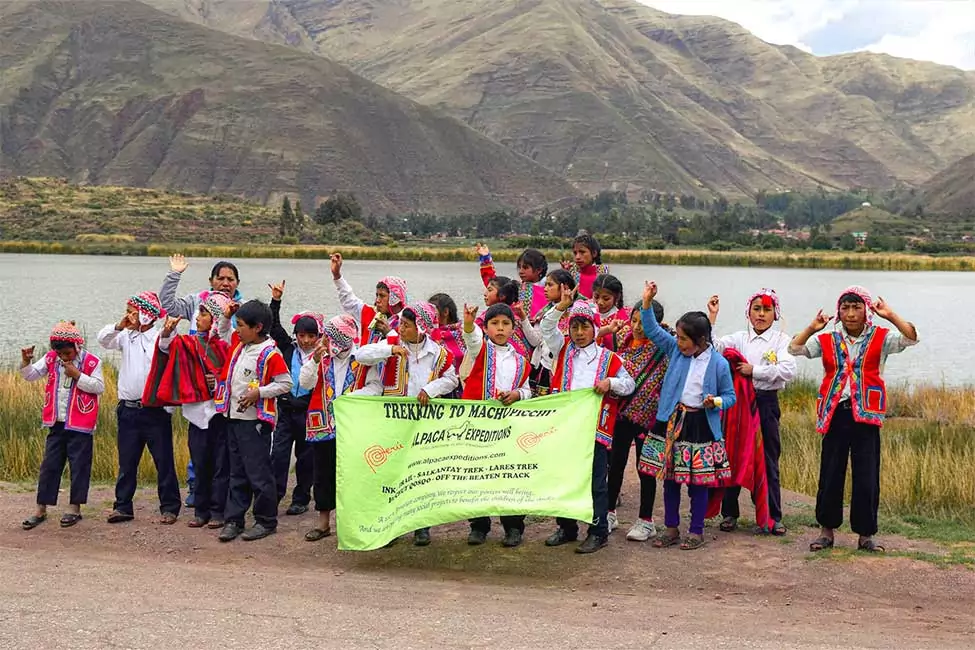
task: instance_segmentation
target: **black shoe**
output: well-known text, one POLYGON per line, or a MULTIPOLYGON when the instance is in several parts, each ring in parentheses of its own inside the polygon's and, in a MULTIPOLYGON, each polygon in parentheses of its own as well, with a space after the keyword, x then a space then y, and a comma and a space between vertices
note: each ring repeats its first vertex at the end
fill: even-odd
POLYGON ((426 528, 415 531, 414 536, 414 546, 427 546, 431 543, 431 539, 429 529, 426 528))
POLYGON ((220 542, 231 542, 243 533, 243 527, 235 522, 227 522, 223 528, 218 538, 220 542))
POLYGON ((575 549, 575 553, 586 554, 593 553, 608 545, 608 538, 604 536, 600 536, 593 534, 589 534, 581 545, 575 549))
POLYGON ((487 538, 487 534, 484 531, 472 529, 469 534, 467 544, 474 546, 481 545, 485 543, 487 538))
POLYGON ((501 545, 507 548, 514 548, 520 546, 523 540, 523 532, 517 529, 507 530, 501 545))
POLYGON ((577 533, 573 535, 569 535, 564 529, 560 527, 545 541, 545 545, 551 547, 560 546, 564 544, 577 541, 577 533))
POLYGON ((291 516, 302 515, 308 511, 308 506, 299 504, 293 504, 286 510, 285 514, 291 516))
POLYGON ((248 529, 241 534, 241 539, 245 541, 255 541, 269 536, 276 532, 276 528, 269 528, 260 523, 256 523, 249 529, 248 529))

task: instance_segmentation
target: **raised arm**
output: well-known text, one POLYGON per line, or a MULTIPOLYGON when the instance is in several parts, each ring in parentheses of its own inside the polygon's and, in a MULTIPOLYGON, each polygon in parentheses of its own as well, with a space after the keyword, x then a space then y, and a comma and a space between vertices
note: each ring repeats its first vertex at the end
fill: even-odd
POLYGON ((653 282, 645 282, 641 314, 641 322, 645 335, 662 351, 669 356, 675 351, 677 346, 675 337, 661 327, 657 320, 652 308, 652 302, 657 293, 657 285, 653 282))
POLYGON ((544 341, 554 358, 560 353, 565 342, 565 338, 558 327, 559 322, 565 312, 571 306, 574 295, 574 291, 565 285, 561 285, 561 300, 545 315, 540 324, 541 335, 544 341))
POLYGON ((480 271, 481 278, 485 288, 492 279, 496 277, 496 271, 492 256, 488 247, 482 244, 477 244, 476 251, 479 257, 480 271))
POLYGON ((825 314, 823 310, 819 311, 810 324, 802 331, 794 336, 788 347, 788 352, 793 355, 814 358, 822 354, 821 348, 817 340, 811 337, 823 330, 832 319, 825 314))
POLYGON ((186 319, 192 319, 195 315, 195 310, 198 304, 196 294, 189 294, 181 298, 176 296, 182 273, 189 267, 184 256, 179 253, 170 257, 170 271, 165 278, 159 292, 159 297, 162 308, 166 310, 169 315, 176 316, 186 319))
MULTIPOLYGON (((341 275, 341 270, 343 262, 341 254, 335 253, 330 258, 332 277, 338 293, 339 302, 341 307, 344 312, 360 320, 365 302, 358 298, 349 284, 341 275)), ((359 323, 363 327, 368 326, 368 323, 359 323)))
POLYGON ((269 305, 272 315, 272 325, 270 331, 270 335, 279 349, 284 350, 291 346, 292 339, 290 335, 282 325, 280 316, 281 302, 285 287, 285 280, 278 284, 268 285, 272 293, 272 297, 269 305))

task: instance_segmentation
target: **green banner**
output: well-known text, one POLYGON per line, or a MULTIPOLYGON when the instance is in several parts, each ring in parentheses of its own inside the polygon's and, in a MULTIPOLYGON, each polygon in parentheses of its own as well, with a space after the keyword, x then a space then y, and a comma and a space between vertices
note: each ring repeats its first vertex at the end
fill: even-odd
POLYGON ((340 550, 370 550, 381 548, 396 537, 420 528, 460 521, 479 516, 520 515, 561 516, 581 521, 592 520, 591 477, 595 430, 601 399, 594 391, 574 391, 504 406, 496 401, 433 400, 424 408, 415 399, 356 396, 343 396, 335 402, 337 453, 337 511, 338 545, 340 550))

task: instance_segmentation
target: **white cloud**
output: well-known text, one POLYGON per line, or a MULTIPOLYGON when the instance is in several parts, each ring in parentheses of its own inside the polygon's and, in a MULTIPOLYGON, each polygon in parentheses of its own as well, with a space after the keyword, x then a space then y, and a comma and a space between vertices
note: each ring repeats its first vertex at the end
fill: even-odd
POLYGON ((645 4, 669 13, 717 16, 738 23, 762 39, 775 44, 789 44, 817 54, 864 50, 908 58, 932 61, 965 69, 975 69, 975 0, 639 0, 645 4))

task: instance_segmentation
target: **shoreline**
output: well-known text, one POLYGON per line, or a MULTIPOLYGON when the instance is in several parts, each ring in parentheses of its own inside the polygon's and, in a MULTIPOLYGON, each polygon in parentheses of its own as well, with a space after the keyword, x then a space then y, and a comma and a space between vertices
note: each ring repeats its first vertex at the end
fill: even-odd
MULTIPOLYGON (((477 254, 470 247, 457 247, 310 245, 214 245, 180 243, 50 242, 9 240, 0 242, 0 254, 93 255, 148 257, 165 257, 175 253, 182 253, 188 256, 248 259, 327 259, 331 253, 340 252, 347 260, 424 261, 476 261, 477 254)), ((641 264, 645 265, 786 268, 907 271, 975 271, 975 257, 955 256, 936 257, 922 254, 818 251, 714 251, 699 249, 635 250, 603 249, 604 260, 610 264, 641 264)), ((491 252, 495 261, 513 263, 522 249, 499 248, 491 252)), ((551 261, 570 256, 570 251, 547 248, 542 250, 551 261)))

